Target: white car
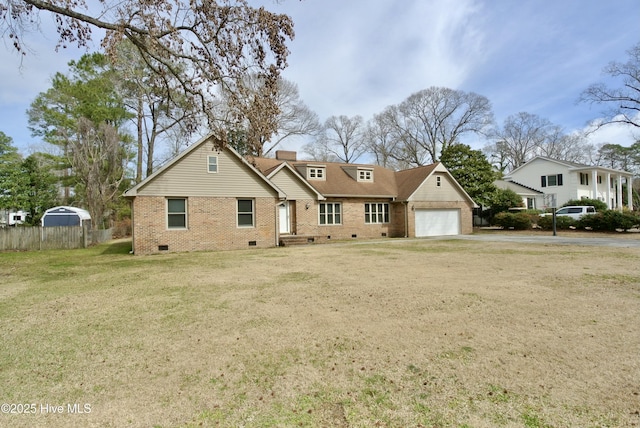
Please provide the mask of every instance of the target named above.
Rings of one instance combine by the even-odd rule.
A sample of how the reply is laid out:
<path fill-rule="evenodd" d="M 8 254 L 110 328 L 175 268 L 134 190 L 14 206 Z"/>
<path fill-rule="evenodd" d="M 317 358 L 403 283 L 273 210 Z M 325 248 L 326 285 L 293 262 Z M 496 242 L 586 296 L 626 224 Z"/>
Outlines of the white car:
<path fill-rule="evenodd" d="M 585 215 L 596 214 L 595 206 L 567 206 L 561 208 L 556 211 L 556 216 L 567 216 L 577 220 Z M 552 216 L 552 213 L 544 213 L 539 215 L 541 217 Z"/>

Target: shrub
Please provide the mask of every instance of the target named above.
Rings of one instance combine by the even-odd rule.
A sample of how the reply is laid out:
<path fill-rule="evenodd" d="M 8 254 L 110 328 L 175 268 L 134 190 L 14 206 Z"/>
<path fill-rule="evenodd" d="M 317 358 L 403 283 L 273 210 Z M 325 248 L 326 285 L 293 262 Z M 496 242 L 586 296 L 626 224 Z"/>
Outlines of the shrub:
<path fill-rule="evenodd" d="M 514 213 L 502 212 L 497 214 L 494 218 L 494 224 L 503 227 L 504 229 L 508 229 L 523 230 L 531 228 L 531 224 L 532 224 L 530 215 L 526 213 Z"/>
<path fill-rule="evenodd" d="M 640 226 L 640 215 L 633 212 L 622 212 L 614 210 L 606 210 L 595 214 L 582 217 L 578 224 L 580 228 L 589 228 L 596 231 L 604 231 L 627 230 Z"/>
<path fill-rule="evenodd" d="M 579 221 L 570 217 L 564 216 L 556 216 L 556 229 L 561 230 L 571 229 L 573 227 L 577 227 Z M 543 229 L 548 230 L 553 229 L 553 216 L 546 216 L 544 217 L 540 217 L 538 221 L 538 226 Z"/>

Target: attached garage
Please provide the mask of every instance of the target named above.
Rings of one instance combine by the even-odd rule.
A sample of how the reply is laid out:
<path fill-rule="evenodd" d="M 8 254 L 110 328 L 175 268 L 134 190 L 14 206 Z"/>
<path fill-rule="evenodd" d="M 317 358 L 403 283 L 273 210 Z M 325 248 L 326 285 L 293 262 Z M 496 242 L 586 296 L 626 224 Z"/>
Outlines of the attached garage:
<path fill-rule="evenodd" d="M 415 237 L 421 237 L 436 236 L 457 235 L 461 233 L 460 228 L 461 222 L 460 213 L 460 209 L 415 209 Z"/>

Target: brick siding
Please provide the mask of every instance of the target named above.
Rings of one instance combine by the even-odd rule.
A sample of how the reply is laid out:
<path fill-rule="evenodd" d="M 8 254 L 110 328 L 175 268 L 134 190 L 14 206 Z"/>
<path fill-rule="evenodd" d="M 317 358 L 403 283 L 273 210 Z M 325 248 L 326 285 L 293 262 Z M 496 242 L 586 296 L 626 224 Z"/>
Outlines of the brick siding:
<path fill-rule="evenodd" d="M 295 217 L 297 222 L 295 232 L 299 235 L 318 237 L 322 240 L 327 239 L 352 239 L 354 234 L 357 238 L 374 238 L 400 236 L 396 230 L 395 218 L 398 214 L 394 208 L 394 204 L 386 200 L 366 199 L 339 199 L 327 199 L 326 201 L 304 200 L 295 201 Z M 365 224 L 364 204 L 370 202 L 380 202 L 389 204 L 390 216 L 390 223 L 376 224 Z M 336 202 L 341 203 L 341 225 L 319 225 L 319 203 Z"/>
<path fill-rule="evenodd" d="M 237 198 L 229 198 L 187 197 L 187 229 L 167 229 L 166 197 L 139 196 L 134 199 L 133 206 L 134 215 L 133 226 L 135 236 L 134 249 L 135 254 L 148 254 L 161 252 L 159 246 L 167 246 L 169 252 L 225 250 L 251 248 L 249 242 L 255 242 L 255 247 L 262 248 L 276 246 L 276 210 L 277 198 L 254 198 L 254 227 L 237 227 Z"/>

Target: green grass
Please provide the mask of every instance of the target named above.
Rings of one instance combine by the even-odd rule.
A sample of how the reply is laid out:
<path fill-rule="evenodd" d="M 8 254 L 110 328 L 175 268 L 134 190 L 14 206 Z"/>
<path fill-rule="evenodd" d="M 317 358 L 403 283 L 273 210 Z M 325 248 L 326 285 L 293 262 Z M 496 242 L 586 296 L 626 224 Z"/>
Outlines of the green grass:
<path fill-rule="evenodd" d="M 0 399 L 10 403 L 91 403 L 90 415 L 0 415 L 0 426 L 121 426 L 196 427 L 204 426 L 319 427 L 417 426 L 442 427 L 510 426 L 539 428 L 561 426 L 621 426 L 631 421 L 639 379 L 631 364 L 640 346 L 638 336 L 640 278 L 629 270 L 621 274 L 619 263 L 639 263 L 640 251 L 628 251 L 625 261 L 582 248 L 549 248 L 453 241 L 406 240 L 377 244 L 358 243 L 264 250 L 132 256 L 129 242 L 117 242 L 80 250 L 0 253 Z M 573 279 L 557 267 L 575 263 L 579 276 Z M 580 355 L 567 351 L 567 340 L 582 347 Z M 589 382 L 603 370 L 607 376 Z"/>

